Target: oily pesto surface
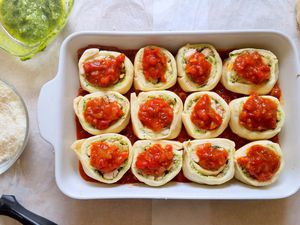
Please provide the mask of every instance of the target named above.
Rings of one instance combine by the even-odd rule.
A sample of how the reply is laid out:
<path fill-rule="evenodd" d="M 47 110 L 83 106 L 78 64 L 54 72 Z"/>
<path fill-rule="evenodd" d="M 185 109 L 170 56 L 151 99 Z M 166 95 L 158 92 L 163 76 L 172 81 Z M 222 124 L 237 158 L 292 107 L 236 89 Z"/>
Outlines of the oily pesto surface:
<path fill-rule="evenodd" d="M 0 3 L 0 20 L 3 25 L 8 32 L 14 37 L 20 41 L 28 44 L 32 44 L 36 43 L 41 40 L 45 37 L 60 23 L 63 18 L 64 13 L 63 4 L 62 0 L 2 0 Z"/>
<path fill-rule="evenodd" d="M 120 49 L 116 47 L 92 44 L 77 50 L 78 60 L 86 49 L 91 48 L 98 48 L 101 50 L 115 51 L 123 53 L 133 62 L 138 49 Z M 240 94 L 235 93 L 228 90 L 219 82 L 218 84 L 212 91 L 218 94 L 228 103 L 233 100 L 237 98 L 245 96 Z M 225 130 L 219 137 L 222 138 L 226 138 L 235 142 L 237 149 L 250 142 L 249 140 L 240 137 L 231 131 L 229 125 Z M 115 183 L 117 184 L 140 183 L 132 173 L 129 169 L 120 180 Z M 86 132 L 82 127 L 77 117 L 75 115 L 76 132 L 77 136 L 77 140 L 85 138 L 91 137 L 92 135 Z M 134 134 L 131 121 L 127 126 L 120 134 L 125 135 L 133 143 L 138 140 L 137 136 Z M 168 90 L 173 92 L 179 96 L 184 103 L 189 94 L 181 89 L 181 88 L 177 82 L 173 87 L 169 88 Z M 183 125 L 180 134 L 173 140 L 176 141 L 183 142 L 189 140 L 193 140 L 193 138 L 188 135 Z M 280 86 L 277 82 L 273 89 L 271 90 L 270 95 L 275 97 L 279 99 L 281 98 L 281 91 Z M 79 173 L 82 178 L 87 181 L 94 182 L 100 182 L 93 179 L 86 175 L 79 160 Z M 181 182 L 191 182 L 183 174 L 182 169 L 180 172 L 172 181 Z M 217 50 L 222 60 L 228 58 L 229 54 L 233 49 L 227 50 Z M 130 93 L 136 92 L 136 94 L 140 93 L 132 87 L 124 96 L 130 99 Z M 77 95 L 82 96 L 88 94 L 88 92 L 79 87 Z M 279 143 L 279 136 L 277 135 L 270 140 L 276 143 Z M 171 52 L 175 56 L 177 52 Z"/>

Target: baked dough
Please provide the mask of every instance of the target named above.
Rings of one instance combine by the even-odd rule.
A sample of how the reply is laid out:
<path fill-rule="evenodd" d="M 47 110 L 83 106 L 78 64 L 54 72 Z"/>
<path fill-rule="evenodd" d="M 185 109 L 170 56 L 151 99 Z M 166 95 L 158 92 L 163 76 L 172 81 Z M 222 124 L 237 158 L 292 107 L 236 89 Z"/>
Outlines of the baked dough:
<path fill-rule="evenodd" d="M 120 94 L 120 93 L 112 91 L 107 91 L 109 92 L 97 92 L 83 96 L 79 96 L 74 99 L 73 106 L 75 113 L 76 114 L 83 129 L 87 131 L 89 133 L 95 135 L 114 132 L 115 133 L 117 133 L 121 131 L 126 127 L 129 122 L 130 118 L 130 104 L 127 98 Z M 118 102 L 121 107 L 123 112 L 123 116 L 109 127 L 107 129 L 101 130 L 98 129 L 94 127 L 85 120 L 84 116 L 85 106 L 87 101 L 94 99 L 95 98 L 104 98 L 108 100 L 109 101 L 114 101 Z"/>
<path fill-rule="evenodd" d="M 204 92 L 197 92 L 189 95 L 185 101 L 184 106 L 184 110 L 182 114 L 182 120 L 188 134 L 194 138 L 196 139 L 200 139 L 213 138 L 219 136 L 226 128 L 228 124 L 230 117 L 230 112 L 229 107 L 225 101 L 224 99 L 214 92 L 202 91 Z M 198 100 L 201 96 L 205 95 L 206 94 L 210 97 L 211 101 L 211 107 L 220 115 L 221 115 L 223 120 L 222 123 L 217 129 L 213 130 L 203 130 L 197 127 L 190 119 L 192 111 Z"/>
<path fill-rule="evenodd" d="M 107 87 L 102 87 L 96 86 L 88 82 L 85 76 L 85 72 L 83 66 L 84 62 L 92 61 L 98 59 L 109 58 L 113 57 L 114 58 L 120 55 L 122 53 L 111 51 L 101 51 L 97 48 L 91 48 L 86 50 L 85 50 L 81 57 L 80 57 L 78 65 L 79 69 L 79 75 L 81 86 L 83 89 L 91 93 L 99 91 L 116 91 L 122 94 L 125 94 L 131 87 L 133 80 L 133 66 L 129 58 L 125 56 L 125 59 L 123 64 L 123 68 L 125 72 L 120 75 L 120 81 L 115 84 L 111 86 Z"/>
<path fill-rule="evenodd" d="M 284 164 L 284 162 L 282 156 L 282 152 L 280 147 L 279 144 L 267 140 L 264 140 L 260 141 L 255 141 L 248 144 L 247 144 L 236 151 L 234 156 L 235 160 L 235 178 L 239 180 L 244 183 L 254 186 L 264 186 L 269 185 L 273 183 L 277 180 L 279 175 L 283 168 Z M 271 179 L 272 180 L 262 182 L 255 179 L 246 174 L 239 164 L 238 165 L 237 160 L 238 158 L 246 156 L 249 148 L 254 145 L 261 145 L 269 148 L 270 149 L 280 157 L 280 165 L 278 169 Z"/>
<path fill-rule="evenodd" d="M 178 82 L 182 89 L 187 92 L 203 91 L 207 91 L 212 90 L 216 86 L 219 81 L 221 77 L 222 71 L 222 61 L 217 51 L 212 45 L 208 44 L 187 44 L 179 49 L 176 58 L 178 73 Z M 185 72 L 186 62 L 189 57 L 197 51 L 205 55 L 207 61 L 212 65 L 210 75 L 208 82 L 204 85 L 200 85 L 192 81 L 189 77 Z"/>
<path fill-rule="evenodd" d="M 145 140 L 140 140 L 136 142 L 135 142 L 133 146 L 134 156 L 133 155 L 133 160 L 131 168 L 132 172 L 138 180 L 150 186 L 161 186 L 167 183 L 175 177 L 180 171 L 182 167 L 182 145 L 180 142 L 174 141 L 169 141 L 163 140 L 159 141 Z M 136 162 L 138 155 L 146 150 L 146 149 L 155 144 L 161 144 L 163 148 L 166 145 L 172 145 L 173 149 L 173 162 L 167 172 L 163 176 L 157 177 L 156 177 L 149 175 L 144 174 L 136 168 Z"/>
<path fill-rule="evenodd" d="M 270 51 L 262 49 L 246 48 L 244 49 L 235 50 L 229 53 L 229 58 L 224 62 L 223 66 L 223 70 L 221 80 L 221 82 L 225 88 L 233 92 L 248 95 L 254 92 L 258 94 L 268 94 L 274 86 L 278 79 L 279 70 L 277 57 Z M 264 62 L 270 66 L 270 76 L 269 80 L 264 83 L 260 84 L 254 84 L 238 76 L 234 70 L 233 67 L 235 60 L 240 54 L 247 52 L 251 53 L 257 51 L 261 55 Z"/>
<path fill-rule="evenodd" d="M 230 102 L 229 106 L 231 113 L 231 118 L 229 124 L 232 131 L 241 137 L 242 137 L 249 140 L 259 140 L 272 138 L 274 136 L 279 133 L 284 123 L 285 117 L 284 111 L 283 110 L 278 99 L 274 97 L 270 96 L 261 96 L 259 97 L 267 98 L 275 102 L 276 103 L 278 107 L 277 112 L 277 123 L 276 128 L 272 130 L 260 131 L 252 131 L 243 126 L 239 123 L 239 117 L 241 112 L 243 108 L 244 103 L 246 102 L 249 97 L 244 97 L 236 99 Z"/>
<path fill-rule="evenodd" d="M 121 179 L 124 174 L 128 171 L 131 165 L 133 154 L 132 146 L 130 140 L 125 136 L 118 134 L 109 133 L 95 136 L 85 139 L 78 140 L 73 143 L 71 147 L 77 155 L 82 165 L 84 172 L 90 177 L 98 181 L 109 184 L 114 183 Z M 90 148 L 91 144 L 95 142 L 99 142 L 99 141 L 108 143 L 109 144 L 117 145 L 121 151 L 128 150 L 128 159 L 117 169 L 111 172 L 107 173 L 103 173 L 93 167 L 90 163 Z"/>
<path fill-rule="evenodd" d="M 175 85 L 177 77 L 177 72 L 176 63 L 174 58 L 172 54 L 167 50 L 163 48 L 155 46 L 147 46 L 145 47 L 140 49 L 137 53 L 135 57 L 134 64 L 134 87 L 136 90 L 147 91 L 162 90 L 167 89 Z M 143 63 L 143 59 L 144 49 L 147 48 L 159 48 L 160 50 L 164 55 L 167 59 L 167 69 L 165 74 L 166 80 L 166 82 L 163 82 L 153 83 L 146 80 L 144 75 L 142 61 Z"/>
<path fill-rule="evenodd" d="M 183 164 L 182 168 L 185 177 L 194 182 L 202 184 L 215 185 L 219 185 L 224 183 L 232 179 L 234 175 L 234 161 L 235 143 L 227 139 L 221 138 L 217 138 L 213 139 L 207 139 L 199 140 L 187 141 L 183 143 L 184 151 Z M 213 147 L 214 146 L 220 147 L 227 151 L 228 155 L 227 163 L 217 171 L 211 171 L 203 168 L 197 163 L 199 159 L 196 153 L 196 149 L 199 144 L 211 143 Z"/>
<path fill-rule="evenodd" d="M 168 139 L 172 139 L 176 138 L 179 134 L 181 130 L 182 125 L 181 121 L 181 117 L 183 106 L 181 99 L 174 93 L 170 91 L 152 91 L 148 92 L 141 92 L 137 97 L 135 93 L 131 93 L 131 118 L 134 132 L 139 139 L 149 139 L 153 140 Z M 139 119 L 138 116 L 139 109 L 141 104 L 145 103 L 146 101 L 156 97 L 163 98 L 168 102 L 173 109 L 173 120 L 169 128 L 165 128 L 159 132 L 155 132 L 148 128 L 143 125 Z"/>

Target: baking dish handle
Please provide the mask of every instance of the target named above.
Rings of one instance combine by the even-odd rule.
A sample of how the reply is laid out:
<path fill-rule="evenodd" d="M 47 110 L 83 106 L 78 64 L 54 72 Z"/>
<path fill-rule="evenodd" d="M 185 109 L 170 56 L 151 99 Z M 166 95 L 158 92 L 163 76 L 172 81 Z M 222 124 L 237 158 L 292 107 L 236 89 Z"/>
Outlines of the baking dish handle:
<path fill-rule="evenodd" d="M 49 81 L 45 84 L 41 88 L 38 100 L 37 107 L 38 124 L 41 135 L 44 139 L 52 144 L 54 143 L 55 136 L 59 134 L 57 134 L 58 128 L 58 117 L 60 108 L 59 105 L 59 97 L 60 91 L 58 79 L 59 79 L 57 75 L 54 79 Z"/>

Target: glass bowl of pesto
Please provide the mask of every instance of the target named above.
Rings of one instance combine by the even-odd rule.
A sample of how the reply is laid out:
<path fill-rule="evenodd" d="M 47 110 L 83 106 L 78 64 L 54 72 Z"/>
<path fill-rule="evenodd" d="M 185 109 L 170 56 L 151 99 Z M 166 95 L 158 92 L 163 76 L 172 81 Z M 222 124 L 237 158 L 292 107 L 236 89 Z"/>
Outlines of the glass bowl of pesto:
<path fill-rule="evenodd" d="M 0 47 L 11 54 L 19 57 L 23 60 L 29 59 L 38 52 L 43 50 L 55 37 L 62 29 L 66 23 L 69 15 L 73 6 L 74 0 L 0 0 Z"/>

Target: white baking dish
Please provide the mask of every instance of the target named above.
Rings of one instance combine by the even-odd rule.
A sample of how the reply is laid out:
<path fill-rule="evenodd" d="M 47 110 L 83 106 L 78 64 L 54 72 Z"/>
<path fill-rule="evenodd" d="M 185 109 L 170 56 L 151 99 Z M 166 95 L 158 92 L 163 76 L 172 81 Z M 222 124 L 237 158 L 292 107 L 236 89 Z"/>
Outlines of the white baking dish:
<path fill-rule="evenodd" d="M 273 31 L 206 31 L 202 32 L 176 32 L 134 33 L 85 32 L 73 34 L 64 40 L 61 48 L 59 66 L 57 76 L 42 87 L 38 102 L 38 118 L 41 135 L 55 147 L 55 174 L 57 185 L 63 193 L 70 197 L 78 199 L 144 198 L 165 199 L 271 199 L 288 197 L 296 192 L 300 186 L 300 152 L 299 148 L 300 144 L 299 122 L 298 117 L 300 110 L 300 104 L 297 104 L 300 99 L 300 86 L 298 77 L 299 71 L 297 50 L 288 37 L 281 33 Z M 214 187 L 189 183 L 173 183 L 157 188 L 149 187 L 142 184 L 114 185 L 107 185 L 87 182 L 82 179 L 78 173 L 78 159 L 70 147 L 76 137 L 74 114 L 72 107 L 73 99 L 76 95 L 79 84 L 77 68 L 77 50 L 90 44 L 97 44 L 129 49 L 137 49 L 146 45 L 153 44 L 165 47 L 171 50 L 176 50 L 187 42 L 192 43 L 211 43 L 218 49 L 227 49 L 247 47 L 264 48 L 272 51 L 278 56 L 280 64 L 280 84 L 283 91 L 284 103 L 284 109 L 286 113 L 286 122 L 281 135 L 281 145 L 284 153 L 285 167 L 278 181 L 272 186 L 264 188 L 254 188 L 240 183 L 234 180 L 224 185 Z"/>

